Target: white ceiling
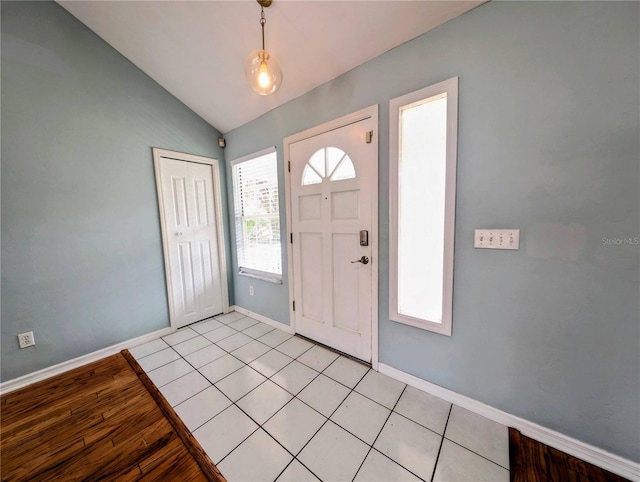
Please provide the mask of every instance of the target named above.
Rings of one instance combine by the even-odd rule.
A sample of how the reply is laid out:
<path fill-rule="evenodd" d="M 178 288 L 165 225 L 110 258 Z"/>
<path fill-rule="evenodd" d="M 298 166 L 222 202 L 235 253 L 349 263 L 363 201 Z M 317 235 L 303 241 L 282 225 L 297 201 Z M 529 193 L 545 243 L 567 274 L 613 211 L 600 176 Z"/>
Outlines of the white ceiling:
<path fill-rule="evenodd" d="M 217 1 L 90 1 L 58 0 L 61 5 L 162 86 L 222 133 L 244 124 L 359 65 L 475 7 L 485 1 L 435 1 L 415 0 L 359 1 L 339 0 L 335 1 L 276 0 L 265 11 L 266 19 L 265 48 L 277 56 L 283 69 L 283 83 L 279 91 L 270 96 L 260 96 L 252 91 L 244 77 L 244 60 L 250 51 L 260 48 L 260 6 L 253 0 Z"/>

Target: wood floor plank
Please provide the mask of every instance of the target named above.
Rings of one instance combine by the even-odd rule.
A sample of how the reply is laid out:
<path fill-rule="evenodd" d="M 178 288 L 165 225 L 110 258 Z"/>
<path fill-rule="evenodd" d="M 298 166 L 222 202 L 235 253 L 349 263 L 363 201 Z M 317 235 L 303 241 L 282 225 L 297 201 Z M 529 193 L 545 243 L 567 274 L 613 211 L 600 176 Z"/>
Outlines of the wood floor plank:
<path fill-rule="evenodd" d="M 90 433 L 104 421 L 100 414 L 87 414 L 81 418 L 77 417 L 73 418 L 70 417 L 65 420 L 50 427 L 46 431 L 33 433 L 26 437 L 17 436 L 8 440 L 8 446 L 3 447 L 3 458 L 7 458 L 14 459 L 18 457 L 30 457 L 34 446 L 53 448 L 64 444 L 71 440 L 83 440 L 83 430 Z"/>
<path fill-rule="evenodd" d="M 139 461 L 148 457 L 156 451 L 162 451 L 167 444 L 177 437 L 172 432 L 145 447 L 123 450 L 114 448 L 110 441 L 105 440 L 86 446 L 84 450 L 73 455 L 59 465 L 50 467 L 37 473 L 38 478 L 45 480 L 73 480 L 86 478 L 86 474 L 95 474 L 105 480 L 117 480 L 119 474 L 129 472 L 130 468 L 138 465 Z"/>
<path fill-rule="evenodd" d="M 14 445 L 17 443 L 26 444 L 37 441 L 40 443 L 48 443 L 64 434 L 68 438 L 75 438 L 81 436 L 81 429 L 86 430 L 104 421 L 104 417 L 98 412 L 84 412 L 77 414 L 72 414 L 66 411 L 66 414 L 58 414 L 50 420 L 41 420 L 38 416 L 38 421 L 42 423 L 32 424 L 31 422 L 16 426 L 5 434 L 3 430 L 3 443 L 8 442 Z"/>
<path fill-rule="evenodd" d="M 160 407 L 123 353 L 115 355 L 0 397 L 1 424 L 0 429 L 0 476 L 2 481 L 119 480 L 137 480 L 225 481 L 212 463 L 209 472 L 203 472 L 201 466 L 165 414 L 167 407 Z M 217 474 L 215 479 L 210 477 L 210 473 Z"/>
<path fill-rule="evenodd" d="M 49 405 L 53 402 L 63 401 L 72 404 L 76 395 L 81 396 L 87 388 L 94 392 L 109 386 L 117 375 L 128 371 L 128 367 L 121 362 L 114 364 L 105 363 L 104 359 L 85 366 L 77 368 L 63 374 L 63 377 L 54 377 L 16 391 L 6 395 L 7 415 L 11 414 L 10 410 L 12 406 L 37 408 L 39 404 Z"/>
<path fill-rule="evenodd" d="M 208 480 L 200 471 L 191 470 L 193 469 L 186 465 L 181 453 L 181 441 L 175 440 L 167 447 L 167 451 L 161 456 L 155 454 L 140 463 L 140 467 L 145 477 L 155 480 L 170 480 L 191 481 Z"/>
<path fill-rule="evenodd" d="M 136 415 L 135 421 L 131 421 L 131 413 L 125 413 L 120 416 L 114 416 L 105 418 L 104 423 L 95 430 L 85 434 L 85 442 L 87 445 L 102 440 L 110 440 L 115 447 L 114 439 L 126 439 L 132 433 L 141 433 L 148 426 L 154 423 L 163 423 L 164 419 L 159 411 L 155 410 L 150 410 L 135 412 L 140 415 Z M 166 429 L 170 429 L 170 425 L 165 425 Z M 144 409 L 147 407 L 140 407 Z"/>
<path fill-rule="evenodd" d="M 43 468 L 47 468 L 59 461 L 67 460 L 84 449 L 85 445 L 82 439 L 78 439 L 65 441 L 57 445 L 38 445 L 39 451 L 32 449 L 18 456 L 13 456 L 9 453 L 2 452 L 2 481 L 11 481 L 46 480 L 38 475 Z"/>
<path fill-rule="evenodd" d="M 510 464 L 510 482 L 630 482 L 624 478 L 557 450 L 523 435 L 513 428 L 509 428 Z"/>
<path fill-rule="evenodd" d="M 125 446 L 132 448 L 144 447 L 165 436 L 169 433 L 174 431 L 172 427 L 166 421 L 162 416 L 158 416 L 153 422 L 150 416 L 148 425 L 144 427 L 138 426 L 121 432 L 115 435 L 117 436 L 110 438 L 114 447 Z"/>
<path fill-rule="evenodd" d="M 194 470 L 194 468 L 187 465 L 185 460 L 179 453 L 175 453 L 164 460 L 157 460 L 157 463 L 147 466 L 143 470 L 143 480 L 164 481 L 178 480 L 181 482 L 197 482 L 210 480 L 200 471 Z"/>

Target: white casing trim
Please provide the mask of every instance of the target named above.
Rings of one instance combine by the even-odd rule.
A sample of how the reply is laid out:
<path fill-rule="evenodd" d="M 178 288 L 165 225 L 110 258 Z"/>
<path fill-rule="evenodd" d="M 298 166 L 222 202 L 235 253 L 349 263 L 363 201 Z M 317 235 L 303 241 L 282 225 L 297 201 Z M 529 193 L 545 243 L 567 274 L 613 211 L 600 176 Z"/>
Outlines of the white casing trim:
<path fill-rule="evenodd" d="M 382 363 L 378 363 L 379 372 L 435 396 L 501 424 L 519 430 L 522 434 L 604 469 L 636 482 L 640 482 L 640 464 L 608 452 L 591 445 L 511 414 L 505 412 L 463 395 L 427 381 Z"/>
<path fill-rule="evenodd" d="M 236 305 L 232 305 L 229 310 L 235 311 L 244 315 L 255 319 L 269 325 L 291 334 L 294 334 L 294 329 L 290 325 L 286 325 L 282 323 L 272 319 Z"/>
<path fill-rule="evenodd" d="M 291 176 L 288 167 L 290 160 L 290 145 L 299 141 L 370 118 L 376 122 L 374 142 L 376 161 L 375 184 L 372 189 L 372 221 L 370 237 L 372 245 L 372 256 L 377 261 L 372 263 L 371 334 L 371 364 L 373 369 L 377 371 L 378 363 L 378 344 L 379 340 L 378 325 L 379 273 L 379 255 L 380 251 L 378 240 L 379 218 L 379 192 L 378 188 L 379 174 L 377 170 L 380 155 L 379 148 L 380 129 L 379 110 L 378 103 L 374 105 L 305 130 L 301 132 L 283 138 L 284 154 L 285 192 L 285 214 L 287 230 L 287 239 L 291 233 L 292 220 L 291 197 Z M 291 242 L 286 242 L 287 250 L 288 270 L 289 306 L 291 333 L 295 333 L 295 313 L 293 309 L 293 303 L 295 299 L 294 282 L 293 248 Z"/>
<path fill-rule="evenodd" d="M 79 357 L 75 358 L 29 374 L 4 382 L 0 384 L 0 392 L 2 395 L 40 381 L 63 373 L 120 352 L 124 349 L 128 349 L 148 342 L 169 334 L 174 331 L 169 327 L 107 347 Z"/>

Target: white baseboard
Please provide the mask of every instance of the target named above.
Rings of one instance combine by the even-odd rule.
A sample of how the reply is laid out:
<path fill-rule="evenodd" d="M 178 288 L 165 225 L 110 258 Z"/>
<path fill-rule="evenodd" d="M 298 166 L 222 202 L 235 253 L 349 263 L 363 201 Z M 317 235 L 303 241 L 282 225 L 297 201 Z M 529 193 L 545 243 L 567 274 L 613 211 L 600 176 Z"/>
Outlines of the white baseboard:
<path fill-rule="evenodd" d="M 93 362 L 114 354 L 118 353 L 124 349 L 128 349 L 140 345 L 171 333 L 172 329 L 168 327 L 163 329 L 101 349 L 96 351 L 61 363 L 5 382 L 0 384 L 0 393 L 2 395 L 37 382 Z"/>
<path fill-rule="evenodd" d="M 240 313 L 255 319 L 269 325 L 284 331 L 291 334 L 295 334 L 293 328 L 289 325 L 284 324 L 272 319 L 246 309 L 236 305 L 232 305 L 234 306 L 230 306 L 230 310 L 236 311 Z"/>
<path fill-rule="evenodd" d="M 490 406 L 471 398 L 429 382 L 387 365 L 379 363 L 379 372 L 435 396 L 501 424 L 519 430 L 522 434 L 604 469 L 634 481 L 640 481 L 640 464 L 610 453 L 596 447 Z"/>

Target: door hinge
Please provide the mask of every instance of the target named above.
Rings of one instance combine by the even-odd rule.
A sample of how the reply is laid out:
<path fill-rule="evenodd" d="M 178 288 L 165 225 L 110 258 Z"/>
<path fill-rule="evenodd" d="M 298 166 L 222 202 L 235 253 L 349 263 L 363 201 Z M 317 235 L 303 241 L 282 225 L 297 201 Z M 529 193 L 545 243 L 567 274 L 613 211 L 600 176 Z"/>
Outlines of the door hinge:
<path fill-rule="evenodd" d="M 295 310 L 295 301 L 292 302 L 293 310 L 294 312 Z"/>
<path fill-rule="evenodd" d="M 374 132 L 375 131 L 371 130 L 366 132 L 366 143 L 370 144 L 371 142 L 372 144 L 372 140 Z"/>
<path fill-rule="evenodd" d="M 290 233 L 290 243 L 293 244 L 293 233 Z"/>
<path fill-rule="evenodd" d="M 291 172 L 291 161 L 288 161 L 288 172 Z"/>

